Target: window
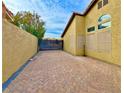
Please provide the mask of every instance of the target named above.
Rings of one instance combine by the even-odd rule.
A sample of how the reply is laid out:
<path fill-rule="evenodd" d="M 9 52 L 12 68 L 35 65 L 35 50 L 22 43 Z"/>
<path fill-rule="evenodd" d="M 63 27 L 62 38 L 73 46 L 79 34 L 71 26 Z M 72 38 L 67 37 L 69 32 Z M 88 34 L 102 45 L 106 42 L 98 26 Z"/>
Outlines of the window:
<path fill-rule="evenodd" d="M 89 30 L 86 31 L 90 32 L 95 31 L 95 27 L 94 26 L 87 29 Z"/>
<path fill-rule="evenodd" d="M 103 0 L 103 6 L 107 4 L 108 4 L 108 0 Z"/>
<path fill-rule="evenodd" d="M 98 2 L 98 8 L 99 10 L 102 6 L 102 1 Z"/>
<path fill-rule="evenodd" d="M 108 5 L 108 0 L 103 0 L 99 2 L 98 3 L 98 9 L 99 9 L 106 5 L 107 3 Z"/>
<path fill-rule="evenodd" d="M 106 15 L 102 15 L 98 20 L 98 22 L 106 21 L 107 20 L 111 20 L 111 16 L 108 14 L 104 14 Z"/>
<path fill-rule="evenodd" d="M 102 29 L 106 28 L 111 27 L 111 16 L 107 14 L 102 16 L 98 19 L 98 29 Z"/>
<path fill-rule="evenodd" d="M 101 29 L 111 27 L 111 22 L 108 22 L 98 25 L 98 29 Z"/>

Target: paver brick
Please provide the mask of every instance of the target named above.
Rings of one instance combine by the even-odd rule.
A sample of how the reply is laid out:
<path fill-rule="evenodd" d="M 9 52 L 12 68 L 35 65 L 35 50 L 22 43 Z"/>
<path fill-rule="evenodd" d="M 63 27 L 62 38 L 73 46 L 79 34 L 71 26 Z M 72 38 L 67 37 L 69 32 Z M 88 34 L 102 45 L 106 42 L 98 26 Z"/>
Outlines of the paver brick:
<path fill-rule="evenodd" d="M 120 67 L 115 65 L 105 63 L 99 60 L 94 59 L 89 57 L 83 57 L 73 56 L 63 51 L 41 51 L 32 59 L 31 63 L 27 65 L 22 72 L 17 76 L 15 80 L 12 81 L 12 82 L 4 92 L 5 93 L 120 93 Z"/>

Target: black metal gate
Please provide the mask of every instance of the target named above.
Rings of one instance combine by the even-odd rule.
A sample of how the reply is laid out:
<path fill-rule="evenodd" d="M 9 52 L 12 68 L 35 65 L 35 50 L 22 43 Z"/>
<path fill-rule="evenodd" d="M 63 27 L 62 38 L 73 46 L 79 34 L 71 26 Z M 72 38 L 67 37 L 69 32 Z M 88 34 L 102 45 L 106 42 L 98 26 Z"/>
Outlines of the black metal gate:
<path fill-rule="evenodd" d="M 63 48 L 63 40 L 41 40 L 40 43 L 40 50 L 62 50 Z"/>

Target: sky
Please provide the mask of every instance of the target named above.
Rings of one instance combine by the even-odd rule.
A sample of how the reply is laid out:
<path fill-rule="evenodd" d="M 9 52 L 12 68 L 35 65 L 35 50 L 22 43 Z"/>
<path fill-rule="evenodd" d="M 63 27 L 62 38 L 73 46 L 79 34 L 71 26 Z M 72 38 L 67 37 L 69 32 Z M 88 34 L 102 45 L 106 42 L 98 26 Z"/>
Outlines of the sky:
<path fill-rule="evenodd" d="M 15 14 L 19 11 L 29 11 L 33 12 L 34 11 L 39 14 L 45 23 L 46 32 L 44 36 L 44 38 L 60 38 L 60 37 L 64 30 L 73 12 L 83 13 L 87 7 L 88 5 L 91 1 L 92 0 L 6 0 L 2 1 L 4 2 L 6 6 L 11 12 Z"/>

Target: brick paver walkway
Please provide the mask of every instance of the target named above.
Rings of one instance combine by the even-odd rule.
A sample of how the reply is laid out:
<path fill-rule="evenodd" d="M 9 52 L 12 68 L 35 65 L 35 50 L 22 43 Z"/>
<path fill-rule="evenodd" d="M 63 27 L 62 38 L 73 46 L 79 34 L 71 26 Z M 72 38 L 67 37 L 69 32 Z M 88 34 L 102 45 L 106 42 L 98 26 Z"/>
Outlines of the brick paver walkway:
<path fill-rule="evenodd" d="M 17 77 L 8 87 L 4 92 L 5 93 L 120 93 L 120 67 L 113 65 L 108 64 L 101 62 L 101 61 L 86 57 L 76 57 L 69 54 L 65 52 L 61 51 L 42 51 L 38 53 L 32 61 Z"/>

